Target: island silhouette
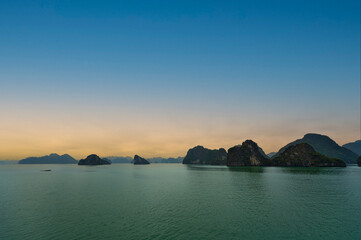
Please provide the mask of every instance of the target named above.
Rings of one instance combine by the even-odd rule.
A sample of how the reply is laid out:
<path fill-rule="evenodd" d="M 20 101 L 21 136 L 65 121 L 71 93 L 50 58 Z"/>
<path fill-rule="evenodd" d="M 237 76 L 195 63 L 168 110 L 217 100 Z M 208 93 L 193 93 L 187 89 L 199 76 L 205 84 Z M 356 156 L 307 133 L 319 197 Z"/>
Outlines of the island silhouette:
<path fill-rule="evenodd" d="M 151 163 L 177 163 L 203 165 L 223 165 L 231 167 L 238 166 L 282 166 L 305 167 L 344 167 L 348 164 L 357 164 L 361 167 L 361 156 L 359 157 L 361 150 L 361 141 L 358 141 L 340 146 L 328 136 L 314 133 L 308 133 L 301 138 L 291 142 L 283 147 L 277 152 L 273 152 L 266 154 L 258 144 L 251 140 L 246 140 L 240 145 L 236 145 L 227 151 L 223 148 L 215 149 L 209 149 L 198 145 L 188 150 L 185 157 L 171 158 L 167 158 L 157 157 L 146 159 L 136 155 L 132 158 L 128 157 L 114 156 L 102 158 L 95 154 L 91 154 L 84 159 L 77 161 L 68 154 L 60 155 L 54 153 L 40 157 L 29 157 L 18 161 L 18 164 L 67 164 L 90 165 L 109 165 L 112 163 L 131 163 L 135 165 L 147 165 Z"/>

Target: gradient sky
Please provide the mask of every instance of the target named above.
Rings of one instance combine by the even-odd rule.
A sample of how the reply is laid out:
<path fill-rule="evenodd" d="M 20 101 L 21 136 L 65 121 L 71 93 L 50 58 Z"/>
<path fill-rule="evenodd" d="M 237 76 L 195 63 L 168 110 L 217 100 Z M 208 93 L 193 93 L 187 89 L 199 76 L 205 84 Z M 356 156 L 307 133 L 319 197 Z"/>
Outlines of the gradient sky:
<path fill-rule="evenodd" d="M 161 156 L 168 157 L 185 155 L 188 148 L 199 144 L 209 148 L 230 147 L 252 138 L 267 152 L 274 151 L 310 131 L 328 135 L 340 144 L 360 139 L 360 0 L 309 0 L 185 1 L 89 1 L 33 1 L 1 0 L 0 7 L 0 159 L 20 159 L 27 156 L 38 156 L 55 152 L 61 154 L 68 153 L 79 159 L 94 152 L 102 156 L 139 154 L 145 157 Z"/>

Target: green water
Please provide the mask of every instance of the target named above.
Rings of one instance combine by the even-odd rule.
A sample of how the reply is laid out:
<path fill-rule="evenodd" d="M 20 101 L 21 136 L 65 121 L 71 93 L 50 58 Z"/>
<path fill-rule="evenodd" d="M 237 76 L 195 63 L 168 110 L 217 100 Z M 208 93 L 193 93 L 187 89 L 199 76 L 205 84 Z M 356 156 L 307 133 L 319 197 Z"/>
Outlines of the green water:
<path fill-rule="evenodd" d="M 223 167 L 194 167 L 175 164 L 153 164 L 149 166 L 135 166 L 128 164 L 114 164 L 110 166 L 41 165 L 0 165 L 0 239 L 163 239 L 223 239 L 353 239 L 361 239 L 361 168 L 354 166 L 343 168 L 306 169 L 300 168 L 244 168 L 233 170 Z M 40 169 L 52 168 L 51 172 L 41 172 Z"/>

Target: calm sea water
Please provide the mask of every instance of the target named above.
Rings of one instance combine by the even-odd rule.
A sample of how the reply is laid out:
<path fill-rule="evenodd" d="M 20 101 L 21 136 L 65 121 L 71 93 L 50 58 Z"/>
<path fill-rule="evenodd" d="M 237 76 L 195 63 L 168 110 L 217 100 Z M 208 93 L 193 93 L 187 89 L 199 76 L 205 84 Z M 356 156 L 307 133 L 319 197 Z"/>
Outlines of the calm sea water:
<path fill-rule="evenodd" d="M 361 239 L 361 167 L 307 169 L 299 168 L 243 168 L 232 170 L 225 167 L 195 167 L 176 164 L 153 164 L 149 166 L 135 166 L 128 164 L 114 164 L 110 166 L 41 165 L 0 165 L 0 239 L 163 239 L 295 239 Z M 41 172 L 40 169 L 52 168 L 51 172 Z"/>

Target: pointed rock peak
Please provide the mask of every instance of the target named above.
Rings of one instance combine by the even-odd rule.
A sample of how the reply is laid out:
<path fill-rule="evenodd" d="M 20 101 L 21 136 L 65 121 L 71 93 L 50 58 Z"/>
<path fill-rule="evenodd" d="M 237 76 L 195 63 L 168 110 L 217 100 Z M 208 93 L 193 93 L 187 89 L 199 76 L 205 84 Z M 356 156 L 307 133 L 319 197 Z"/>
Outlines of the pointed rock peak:
<path fill-rule="evenodd" d="M 112 164 L 109 161 L 102 159 L 97 155 L 96 154 L 92 154 L 86 157 L 88 158 L 85 159 L 81 159 L 78 163 L 78 165 L 107 165 Z"/>
<path fill-rule="evenodd" d="M 257 142 L 256 144 L 254 141 L 253 141 L 249 139 L 245 141 L 242 143 L 242 146 L 257 147 L 258 148 Z"/>
<path fill-rule="evenodd" d="M 143 158 L 138 155 L 135 155 L 133 160 L 133 164 L 136 165 L 145 165 L 150 164 L 147 160 Z"/>
<path fill-rule="evenodd" d="M 243 142 L 241 146 L 235 146 L 231 148 L 228 150 L 227 159 L 227 165 L 230 166 L 270 166 L 271 162 L 269 158 L 265 154 L 261 148 L 255 142 L 251 140 L 247 140 Z"/>
<path fill-rule="evenodd" d="M 205 149 L 203 146 L 199 145 L 198 145 L 193 148 L 194 149 Z"/>

